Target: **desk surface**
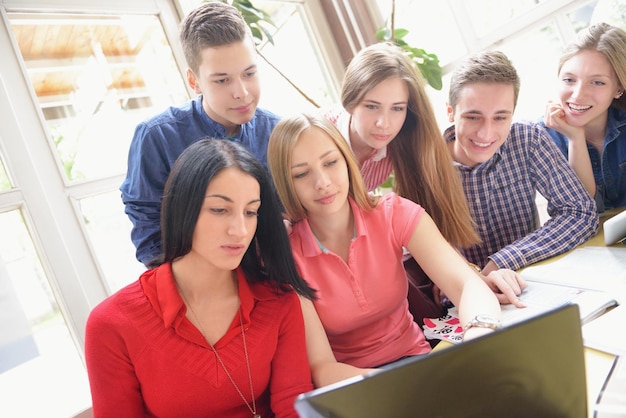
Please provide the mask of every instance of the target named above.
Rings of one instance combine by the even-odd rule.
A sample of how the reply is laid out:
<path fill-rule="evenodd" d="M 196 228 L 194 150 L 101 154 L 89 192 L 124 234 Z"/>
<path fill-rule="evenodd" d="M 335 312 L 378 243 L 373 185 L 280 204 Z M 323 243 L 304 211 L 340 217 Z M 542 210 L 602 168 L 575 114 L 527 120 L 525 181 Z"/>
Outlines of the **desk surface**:
<path fill-rule="evenodd" d="M 610 372 L 615 360 L 615 356 L 607 353 L 589 348 L 585 348 L 585 357 L 586 369 L 589 417 L 593 417 L 596 406 L 599 396 L 602 392 L 606 379 Z M 602 226 L 605 220 L 619 213 L 626 208 L 608 210 L 600 215 L 600 219 L 601 225 L 598 233 L 586 242 L 577 247 L 597 246 L 601 247 L 605 246 L 603 230 Z M 552 263 L 570 252 L 566 253 L 550 258 L 534 264 L 534 265 Z M 453 344 L 443 341 L 436 345 L 433 351 L 437 351 L 451 346 Z M 615 244 L 622 246 L 624 244 Z"/>

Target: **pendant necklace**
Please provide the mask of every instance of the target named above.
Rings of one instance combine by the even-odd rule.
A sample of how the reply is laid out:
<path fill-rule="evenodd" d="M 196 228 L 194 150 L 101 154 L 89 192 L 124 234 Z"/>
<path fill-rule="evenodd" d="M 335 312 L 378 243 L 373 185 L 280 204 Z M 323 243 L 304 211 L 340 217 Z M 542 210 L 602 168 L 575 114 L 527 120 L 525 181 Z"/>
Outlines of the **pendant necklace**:
<path fill-rule="evenodd" d="M 242 336 L 245 356 L 249 380 L 251 396 L 252 396 L 252 406 L 248 402 L 240 389 L 233 379 L 215 348 L 210 344 L 206 338 L 206 334 L 198 317 L 195 313 L 190 304 L 186 299 L 182 291 L 179 286 L 179 292 L 181 296 L 199 327 L 209 346 L 215 355 L 222 368 L 236 390 L 252 414 L 253 418 L 261 418 L 260 414 L 256 414 L 256 406 L 252 380 L 251 371 L 246 341 L 243 325 L 241 305 L 238 310 Z"/>

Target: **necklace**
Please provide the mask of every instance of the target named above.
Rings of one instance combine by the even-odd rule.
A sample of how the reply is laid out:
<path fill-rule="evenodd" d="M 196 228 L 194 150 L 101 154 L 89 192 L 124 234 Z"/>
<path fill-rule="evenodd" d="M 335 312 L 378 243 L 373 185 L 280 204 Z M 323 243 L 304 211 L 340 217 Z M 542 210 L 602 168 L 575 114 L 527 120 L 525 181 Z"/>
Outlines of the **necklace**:
<path fill-rule="evenodd" d="M 241 328 L 245 356 L 249 380 L 251 396 L 252 398 L 252 405 L 249 403 L 227 369 L 223 361 L 214 347 L 206 339 L 207 334 L 204 330 L 202 324 L 190 304 L 186 299 L 182 291 L 179 286 L 179 292 L 181 296 L 199 327 L 209 346 L 215 355 L 222 368 L 236 390 L 252 414 L 254 418 L 261 418 L 260 414 L 256 414 L 256 407 L 255 398 L 252 381 L 251 371 L 245 335 L 243 327 L 243 321 L 242 319 L 241 306 L 238 310 Z"/>

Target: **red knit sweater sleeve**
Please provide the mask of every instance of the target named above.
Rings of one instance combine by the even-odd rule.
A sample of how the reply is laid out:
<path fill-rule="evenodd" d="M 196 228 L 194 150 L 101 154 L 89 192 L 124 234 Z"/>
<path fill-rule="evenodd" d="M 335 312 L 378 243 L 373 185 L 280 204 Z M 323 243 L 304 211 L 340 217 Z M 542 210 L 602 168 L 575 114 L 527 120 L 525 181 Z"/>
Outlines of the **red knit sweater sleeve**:
<path fill-rule="evenodd" d="M 295 398 L 302 393 L 312 390 L 313 386 L 306 351 L 305 337 L 302 313 L 299 300 L 295 293 L 291 293 L 282 298 L 282 324 L 279 330 L 279 339 L 272 364 L 271 381 L 271 407 L 277 418 L 288 417 L 299 417 L 294 408 Z"/>
<path fill-rule="evenodd" d="M 124 335 L 124 325 L 127 321 L 115 302 L 109 299 L 97 306 L 90 314 L 86 325 L 85 342 L 85 356 L 91 391 L 94 417 L 106 417 L 119 416 L 120 411 L 124 411 L 124 416 L 129 418 L 146 416 L 140 389 L 126 343 L 128 335 Z"/>

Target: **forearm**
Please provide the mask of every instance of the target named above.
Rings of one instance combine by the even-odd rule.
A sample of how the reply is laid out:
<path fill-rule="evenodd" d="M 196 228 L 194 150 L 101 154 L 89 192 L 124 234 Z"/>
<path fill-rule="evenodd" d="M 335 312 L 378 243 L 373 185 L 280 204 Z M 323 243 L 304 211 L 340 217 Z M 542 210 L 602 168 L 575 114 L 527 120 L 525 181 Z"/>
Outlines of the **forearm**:
<path fill-rule="evenodd" d="M 344 363 L 340 363 L 335 361 L 336 362 L 329 362 L 320 364 L 312 369 L 312 373 L 314 385 L 317 388 L 321 387 L 370 372 L 376 371 L 378 369 L 364 369 L 355 367 Z"/>
<path fill-rule="evenodd" d="M 596 192 L 596 184 L 589 154 L 586 144 L 586 142 L 583 137 L 582 140 L 575 140 L 577 141 L 570 140 L 568 147 L 568 162 L 573 169 L 590 196 L 594 197 Z"/>
<path fill-rule="evenodd" d="M 487 315 L 494 318 L 499 319 L 501 315 L 501 311 L 500 304 L 491 289 L 476 275 L 476 279 L 468 280 L 465 284 L 463 288 L 458 306 L 459 316 L 462 326 L 466 324 L 477 315 Z"/>

